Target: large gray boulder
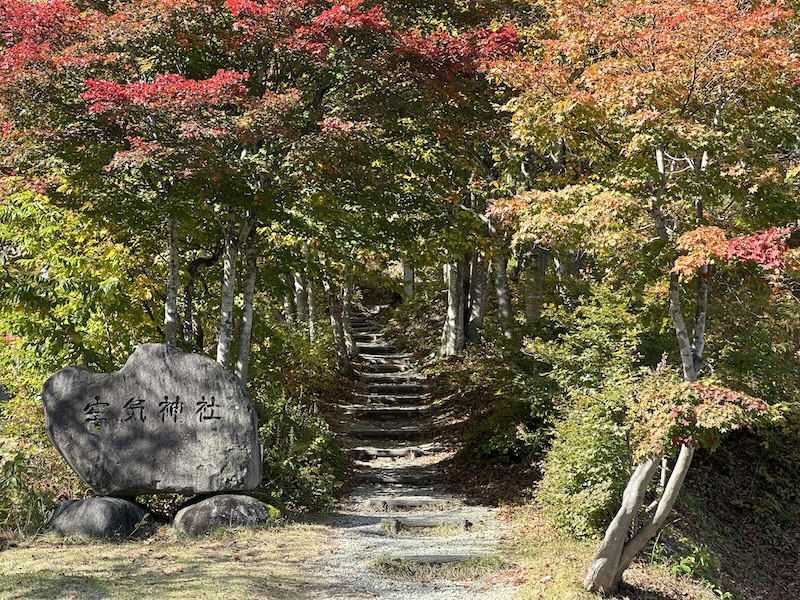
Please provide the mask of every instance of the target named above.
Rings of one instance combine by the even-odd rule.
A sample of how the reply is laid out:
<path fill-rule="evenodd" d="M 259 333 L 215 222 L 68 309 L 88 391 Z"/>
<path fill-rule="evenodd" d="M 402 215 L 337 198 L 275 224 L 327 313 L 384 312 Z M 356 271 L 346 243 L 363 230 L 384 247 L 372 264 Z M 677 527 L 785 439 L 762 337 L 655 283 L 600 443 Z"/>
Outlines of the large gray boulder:
<path fill-rule="evenodd" d="M 218 528 L 254 527 L 269 522 L 272 517 L 270 506 L 250 496 L 229 494 L 224 494 L 211 497 L 182 509 L 176 514 L 173 524 L 178 531 L 192 536 L 204 535 Z"/>
<path fill-rule="evenodd" d="M 185 353 L 162 344 L 144 344 L 134 352 L 120 371 L 108 374 L 98 374 L 83 368 L 68 367 L 55 373 L 43 386 L 43 399 L 48 436 L 76 473 L 99 494 L 121 496 L 162 493 L 193 494 L 251 490 L 259 484 L 262 473 L 262 457 L 254 408 L 238 378 L 206 356 Z"/>
<path fill-rule="evenodd" d="M 118 498 L 99 497 L 80 500 L 68 500 L 60 503 L 55 510 L 47 525 L 48 530 L 62 536 L 73 536 L 84 538 L 129 537 L 145 517 L 146 513 L 142 507 L 132 502 Z"/>

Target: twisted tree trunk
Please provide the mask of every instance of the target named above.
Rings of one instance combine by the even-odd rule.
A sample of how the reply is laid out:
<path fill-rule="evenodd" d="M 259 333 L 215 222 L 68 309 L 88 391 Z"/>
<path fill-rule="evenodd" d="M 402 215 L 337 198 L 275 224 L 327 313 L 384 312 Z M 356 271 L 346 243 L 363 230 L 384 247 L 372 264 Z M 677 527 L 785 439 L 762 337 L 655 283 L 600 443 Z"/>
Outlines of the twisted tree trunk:
<path fill-rule="evenodd" d="M 664 523 L 674 505 L 692 462 L 694 447 L 682 444 L 671 475 L 656 501 L 650 505 L 655 509 L 647 521 L 628 539 L 634 520 L 641 510 L 644 496 L 659 466 L 662 456 L 653 457 L 636 468 L 624 492 L 622 506 L 609 527 L 603 541 L 584 579 L 584 586 L 590 591 L 610 594 L 615 591 L 622 579 L 623 574 L 634 558 L 646 545 Z M 673 324 L 680 352 L 684 381 L 695 382 L 702 364 L 708 299 L 708 264 L 699 267 L 697 274 L 699 280 L 696 290 L 693 330 L 689 332 L 681 307 L 681 289 L 678 274 L 671 272 L 669 284 L 668 311 Z M 652 200 L 651 211 L 658 234 L 663 242 L 669 242 L 669 237 L 660 205 L 660 195 Z M 666 172 L 663 149 L 656 149 L 656 158 L 660 179 L 657 189 L 661 195 L 665 189 Z M 696 206 L 696 224 L 701 224 L 703 217 L 702 201 L 698 200 Z"/>

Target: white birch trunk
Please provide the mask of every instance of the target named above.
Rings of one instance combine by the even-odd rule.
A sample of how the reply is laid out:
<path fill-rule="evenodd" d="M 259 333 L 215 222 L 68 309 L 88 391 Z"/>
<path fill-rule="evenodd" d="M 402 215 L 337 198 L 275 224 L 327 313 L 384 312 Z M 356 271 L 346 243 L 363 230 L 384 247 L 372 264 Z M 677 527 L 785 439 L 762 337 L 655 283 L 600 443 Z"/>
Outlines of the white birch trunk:
<path fill-rule="evenodd" d="M 283 301 L 283 317 L 286 322 L 292 323 L 296 321 L 296 313 L 294 301 L 294 279 L 285 275 L 280 275 L 279 278 L 284 286 Z"/>
<path fill-rule="evenodd" d="M 625 543 L 625 538 L 636 515 L 641 507 L 643 497 L 658 467 L 658 458 L 654 458 L 639 466 L 630 480 L 623 497 L 623 506 L 608 529 L 604 540 L 584 580 L 584 586 L 590 591 L 608 594 L 613 593 L 621 581 L 624 572 L 635 557 L 664 524 L 677 499 L 693 458 L 694 447 L 682 445 L 673 470 L 656 503 L 652 517 L 634 533 L 630 540 Z M 688 330 L 681 305 L 681 288 L 677 273 L 670 273 L 668 309 L 674 328 L 680 352 L 684 381 L 696 382 L 703 357 L 708 297 L 708 264 L 698 268 L 698 281 L 695 300 L 695 316 L 692 332 Z M 654 198 L 651 208 L 655 225 L 661 239 L 668 242 L 668 234 L 660 207 L 659 198 Z M 664 151 L 657 148 L 656 157 L 661 193 L 665 187 Z M 696 222 L 698 226 L 702 221 L 702 202 L 698 201 L 696 208 Z M 627 497 L 629 488 L 636 488 L 636 498 L 633 493 Z M 636 512 L 628 519 L 634 507 Z"/>
<path fill-rule="evenodd" d="M 465 317 L 464 286 L 465 266 L 463 260 L 448 264 L 446 271 L 446 279 L 448 286 L 448 293 L 447 314 L 444 325 L 440 352 L 442 356 L 454 356 L 460 353 L 465 347 Z"/>
<path fill-rule="evenodd" d="M 319 311 L 318 298 L 313 284 L 310 279 L 307 282 L 308 314 L 308 335 L 310 343 L 315 344 L 317 337 L 317 329 L 319 317 Z"/>
<path fill-rule="evenodd" d="M 234 296 L 236 280 L 236 263 L 238 252 L 237 217 L 237 209 L 229 206 L 226 225 L 223 258 L 223 269 L 221 291 L 220 322 L 217 347 L 217 363 L 228 369 L 230 358 L 233 329 Z"/>
<path fill-rule="evenodd" d="M 349 357 L 353 358 L 359 355 L 358 347 L 355 341 L 352 325 L 353 303 L 353 282 L 352 265 L 349 257 L 344 260 L 344 279 L 342 295 L 342 321 L 346 346 Z"/>
<path fill-rule="evenodd" d="M 343 320 L 343 303 L 340 297 L 329 280 L 326 276 L 323 280 L 323 287 L 325 292 L 330 314 L 329 316 L 333 334 L 334 351 L 337 368 L 340 374 L 347 376 L 353 376 L 353 371 L 350 362 L 345 336 Z"/>
<path fill-rule="evenodd" d="M 415 282 L 415 276 L 414 271 L 410 264 L 406 261 L 402 261 L 403 272 L 404 292 L 405 299 L 410 299 L 414 296 Z"/>
<path fill-rule="evenodd" d="M 180 274 L 179 255 L 178 220 L 174 217 L 170 217 L 169 222 L 169 269 L 167 289 L 165 298 L 164 321 L 165 344 L 171 347 L 177 347 L 178 316 L 177 297 Z"/>
<path fill-rule="evenodd" d="M 309 310 L 308 307 L 308 295 L 306 279 L 305 275 L 301 272 L 294 272 L 294 296 L 297 318 L 298 323 L 307 323 Z"/>
<path fill-rule="evenodd" d="M 475 254 L 471 264 L 471 272 L 469 298 L 469 316 L 466 334 L 468 341 L 475 344 L 481 342 L 481 334 L 484 324 L 487 302 L 488 274 L 488 262 L 479 252 Z"/>
<path fill-rule="evenodd" d="M 257 225 L 255 217 L 249 214 L 248 219 L 249 234 L 247 238 L 245 249 L 246 271 L 243 298 L 243 310 L 235 372 L 244 386 L 247 382 L 250 357 L 252 346 L 252 334 L 254 318 L 254 304 L 257 275 L 257 233 Z"/>
<path fill-rule="evenodd" d="M 507 271 L 508 259 L 503 257 L 497 257 L 492 262 L 497 299 L 501 330 L 505 339 L 509 340 L 513 339 L 512 319 L 513 315 L 511 299 L 511 295 L 508 282 Z"/>

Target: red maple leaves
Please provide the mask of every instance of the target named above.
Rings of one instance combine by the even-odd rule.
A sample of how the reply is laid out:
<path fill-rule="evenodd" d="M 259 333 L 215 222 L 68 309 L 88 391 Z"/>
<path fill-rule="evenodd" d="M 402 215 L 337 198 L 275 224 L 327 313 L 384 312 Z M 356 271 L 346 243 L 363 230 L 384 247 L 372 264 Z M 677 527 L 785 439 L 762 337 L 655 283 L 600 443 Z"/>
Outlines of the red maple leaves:
<path fill-rule="evenodd" d="M 418 31 L 398 34 L 399 52 L 416 57 L 435 66 L 444 66 L 468 76 L 473 75 L 483 63 L 508 57 L 515 53 L 519 45 L 519 39 L 516 30 L 509 25 L 495 31 L 484 28 L 460 35 L 453 35 L 445 31 L 436 31 L 426 36 Z"/>
<path fill-rule="evenodd" d="M 752 261 L 767 271 L 786 268 L 786 256 L 789 249 L 786 241 L 795 229 L 794 227 L 774 227 L 754 234 L 727 239 L 725 232 L 718 227 L 704 226 L 688 232 L 679 237 L 677 243 L 678 249 L 687 253 L 675 261 L 672 271 L 683 276 L 692 276 L 697 268 L 714 262 L 737 261 Z"/>
<path fill-rule="evenodd" d="M 50 0 L 39 2 L 29 2 L 17 0 L 3 0 L 0 4 L 0 36 L 6 46 L 12 46 L 23 41 L 28 41 L 35 44 L 57 40 L 65 34 L 73 32 L 80 26 L 79 17 L 79 11 L 66 0 Z"/>
<path fill-rule="evenodd" d="M 179 104 L 185 109 L 194 107 L 211 106 L 239 105 L 248 92 L 245 84 L 250 74 L 223 70 L 219 70 L 214 76 L 205 80 L 190 80 L 179 75 L 171 74 L 158 76 L 152 83 L 138 82 L 123 84 L 101 80 L 89 80 L 85 82 L 86 90 L 80 97 L 89 104 L 89 113 L 98 114 L 132 107 L 156 108 L 175 103 Z"/>

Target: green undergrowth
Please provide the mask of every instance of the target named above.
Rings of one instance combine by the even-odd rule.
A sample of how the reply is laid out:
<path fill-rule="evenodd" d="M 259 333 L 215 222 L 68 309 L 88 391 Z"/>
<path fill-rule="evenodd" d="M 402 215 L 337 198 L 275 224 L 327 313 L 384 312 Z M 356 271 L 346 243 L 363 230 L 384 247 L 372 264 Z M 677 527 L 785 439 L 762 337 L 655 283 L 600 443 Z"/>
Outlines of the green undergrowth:
<path fill-rule="evenodd" d="M 248 391 L 258 414 L 259 433 L 264 450 L 264 477 L 254 495 L 284 511 L 295 512 L 326 509 L 331 506 L 340 487 L 345 460 L 328 424 L 320 412 L 320 406 L 346 393 L 347 382 L 335 374 L 328 331 L 322 332 L 316 345 L 309 344 L 304 332 L 287 326 L 261 323 L 256 332 Z M 0 520 L 0 530 L 28 536 L 40 529 L 50 511 L 60 500 L 90 496 L 92 492 L 72 471 L 47 438 L 40 396 L 41 386 L 51 372 L 65 365 L 59 362 L 67 357 L 51 356 L 49 361 L 29 360 L 32 350 L 19 338 L 12 343 L 0 344 L 0 367 L 5 367 L 0 381 L 11 397 L 0 405 Z M 170 494 L 138 497 L 160 519 L 167 520 L 190 498 Z M 89 363 L 87 367 L 100 371 L 111 368 L 99 363 Z M 127 356 L 120 355 L 116 363 L 117 368 L 123 364 Z"/>
<path fill-rule="evenodd" d="M 398 558 L 380 557 L 375 559 L 369 566 L 369 570 L 374 573 L 389 578 L 403 580 L 426 581 L 438 579 L 465 580 L 485 578 L 497 574 L 510 566 L 499 556 L 491 555 L 483 557 L 473 557 L 451 562 L 424 562 L 412 561 Z"/>

